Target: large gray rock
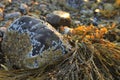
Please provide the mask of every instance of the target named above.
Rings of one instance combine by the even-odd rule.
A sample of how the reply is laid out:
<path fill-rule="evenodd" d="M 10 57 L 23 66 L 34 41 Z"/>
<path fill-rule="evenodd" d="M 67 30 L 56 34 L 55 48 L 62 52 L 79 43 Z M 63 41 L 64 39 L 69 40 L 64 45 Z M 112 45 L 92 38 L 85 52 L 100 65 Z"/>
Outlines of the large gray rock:
<path fill-rule="evenodd" d="M 55 50 L 59 50 L 57 49 L 61 50 L 62 53 L 60 54 L 64 54 L 67 53 L 67 52 L 70 48 L 69 44 L 64 40 L 62 35 L 59 33 L 49 24 L 48 23 L 41 20 L 37 19 L 27 16 L 22 16 L 24 17 L 19 18 L 12 23 L 8 29 L 8 33 L 9 32 L 15 31 L 19 33 L 19 34 L 26 33 L 29 35 L 31 44 L 32 46 L 32 48 L 27 54 L 21 55 L 19 53 L 15 53 L 15 55 L 21 56 L 23 56 L 21 57 L 26 56 L 26 58 L 30 58 L 28 59 L 32 58 L 42 55 L 42 52 L 48 49 L 53 48 Z M 22 62 L 25 62 L 23 66 L 29 68 L 33 69 L 36 68 L 40 67 L 39 62 L 37 59 L 34 59 L 32 63 L 28 64 L 27 64 L 24 59 Z M 14 60 L 13 63 L 16 63 Z M 20 60 L 22 59 L 17 59 Z M 12 55 L 12 52 L 11 53 Z"/>

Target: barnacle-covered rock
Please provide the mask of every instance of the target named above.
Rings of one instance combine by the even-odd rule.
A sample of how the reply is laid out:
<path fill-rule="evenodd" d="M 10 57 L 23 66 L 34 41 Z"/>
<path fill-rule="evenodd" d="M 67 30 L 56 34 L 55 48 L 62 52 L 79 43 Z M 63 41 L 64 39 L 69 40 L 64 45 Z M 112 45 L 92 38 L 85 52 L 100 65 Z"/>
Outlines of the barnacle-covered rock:
<path fill-rule="evenodd" d="M 11 43 L 10 50 L 8 48 L 8 52 L 7 54 L 9 54 L 9 56 L 13 56 L 8 53 L 13 53 L 15 53 L 13 54 L 19 56 L 19 57 L 18 61 L 22 59 L 22 61 L 19 61 L 25 64 L 21 66 L 23 66 L 29 68 L 37 68 L 39 67 L 38 63 L 39 64 L 38 60 L 34 57 L 41 56 L 43 51 L 48 49 L 53 48 L 53 51 L 58 50 L 58 49 L 61 50 L 61 54 L 63 54 L 67 53 L 68 50 L 69 52 L 70 46 L 67 42 L 67 41 L 64 40 L 62 35 L 59 33 L 49 24 L 48 23 L 41 20 L 37 19 L 27 16 L 22 16 L 24 17 L 19 18 L 12 23 L 8 29 L 7 33 L 8 32 L 12 32 L 14 31 L 20 34 L 23 34 L 28 33 L 26 34 L 30 37 L 29 38 L 32 48 L 31 49 L 30 46 L 27 47 L 26 44 L 26 40 L 24 38 L 26 37 L 19 37 L 20 41 L 18 41 L 18 42 L 25 40 L 25 41 L 20 44 L 19 43 L 17 46 L 16 44 L 18 43 L 13 43 L 15 42 L 14 39 L 15 37 L 12 36 L 15 36 L 16 35 L 11 36 L 10 34 L 8 37 L 14 37 L 13 38 L 13 40 L 8 39 L 10 40 L 8 44 L 7 42 L 7 45 L 10 45 Z M 21 48 L 23 47 L 28 48 L 30 48 L 30 50 L 25 53 L 24 55 L 24 48 L 22 53 L 18 52 L 20 50 L 22 50 L 18 48 L 18 50 L 14 51 L 13 45 L 11 44 L 14 44 L 16 45 L 15 47 L 19 47 L 18 46 L 21 45 Z M 32 64 L 26 65 L 25 63 L 27 62 L 24 62 L 26 58 L 33 59 L 33 60 Z M 25 57 L 24 59 L 22 58 Z M 14 59 L 13 62 L 14 64 Z M 17 34 L 16 37 L 17 38 Z"/>

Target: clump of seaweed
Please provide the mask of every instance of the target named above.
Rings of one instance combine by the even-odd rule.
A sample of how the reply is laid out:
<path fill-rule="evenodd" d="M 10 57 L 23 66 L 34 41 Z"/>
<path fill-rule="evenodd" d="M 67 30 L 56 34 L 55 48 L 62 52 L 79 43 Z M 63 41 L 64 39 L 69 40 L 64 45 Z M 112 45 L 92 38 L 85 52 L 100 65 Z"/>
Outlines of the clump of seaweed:
<path fill-rule="evenodd" d="M 27 55 L 29 51 L 31 51 L 32 48 L 29 37 L 26 33 L 22 34 L 20 34 L 17 32 L 12 31 L 10 32 L 6 32 L 6 33 L 1 45 L 3 46 L 1 47 L 3 52 L 5 55 L 6 64 L 8 68 L 8 69 L 12 69 L 16 67 L 17 68 L 18 67 L 22 67 L 23 65 L 23 60 L 25 59 L 25 55 Z"/>
<path fill-rule="evenodd" d="M 99 42 L 104 38 L 107 33 L 108 35 L 108 31 L 109 33 L 110 31 L 115 29 L 116 27 L 116 23 L 112 23 L 114 24 L 103 27 L 98 26 L 100 27 L 96 27 L 92 25 L 86 26 L 82 25 L 77 27 L 78 28 L 73 28 L 71 32 L 70 31 L 70 35 L 71 35 L 73 36 L 68 38 L 71 40 L 75 40 L 73 41 L 77 40 L 82 41 L 89 40 L 94 43 L 97 41 Z"/>
<path fill-rule="evenodd" d="M 51 76 L 47 79 L 54 80 L 54 79 L 61 80 L 118 80 L 120 75 L 119 66 L 120 66 L 119 62 L 120 64 L 119 58 L 120 60 L 120 47 L 114 45 L 108 42 L 105 43 L 107 44 L 101 44 L 97 43 L 93 45 L 91 45 L 87 43 L 77 43 L 77 47 L 78 46 L 74 52 L 73 51 L 72 55 L 67 58 L 61 63 L 56 67 L 58 68 L 54 70 L 56 71 L 52 71 L 49 76 Z"/>

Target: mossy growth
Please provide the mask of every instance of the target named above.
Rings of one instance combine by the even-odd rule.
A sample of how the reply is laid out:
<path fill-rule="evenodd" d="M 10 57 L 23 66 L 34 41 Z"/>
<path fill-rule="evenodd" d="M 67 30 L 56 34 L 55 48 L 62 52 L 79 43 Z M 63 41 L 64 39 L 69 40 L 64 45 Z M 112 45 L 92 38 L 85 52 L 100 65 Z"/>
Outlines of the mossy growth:
<path fill-rule="evenodd" d="M 29 53 L 27 52 L 30 52 L 32 48 L 29 37 L 29 35 L 25 33 L 21 34 L 17 33 L 19 32 L 9 31 L 11 32 L 6 32 L 6 33 L 2 42 L 2 49 L 5 55 L 6 63 L 6 64 L 8 68 L 9 69 L 13 69 L 13 67 L 18 68 L 18 67 L 22 67 L 23 65 L 23 60 L 25 59 L 25 55 Z"/>
<path fill-rule="evenodd" d="M 30 58 L 26 58 L 24 61 L 26 68 L 33 69 L 34 69 L 34 67 L 37 63 L 38 68 L 43 68 L 44 70 L 47 66 L 56 64 L 62 60 L 63 60 L 64 56 L 63 58 L 62 51 L 59 49 L 54 51 L 54 48 L 51 48 L 48 50 L 43 51 L 41 55 L 37 55 L 36 57 Z M 35 63 L 36 63 L 36 64 L 35 65 Z"/>
<path fill-rule="evenodd" d="M 101 10 L 100 13 L 101 13 L 103 17 L 110 18 L 116 15 L 117 15 L 118 11 L 116 10 L 111 11 L 109 10 Z"/>
<path fill-rule="evenodd" d="M 10 32 L 6 32 L 6 35 L 3 40 L 2 45 L 2 49 L 5 55 L 6 66 L 9 70 L 17 68 L 24 69 L 32 69 L 36 68 L 43 67 L 53 64 L 53 63 L 62 59 L 61 57 L 63 57 L 62 52 L 60 49 L 56 50 L 53 49 L 55 48 L 51 48 L 49 49 L 44 51 L 42 54 L 38 55 L 32 57 L 32 55 L 30 58 L 29 54 L 32 50 L 32 45 L 29 38 L 29 35 L 25 33 L 21 34 L 20 34 L 17 32 L 12 31 Z"/>

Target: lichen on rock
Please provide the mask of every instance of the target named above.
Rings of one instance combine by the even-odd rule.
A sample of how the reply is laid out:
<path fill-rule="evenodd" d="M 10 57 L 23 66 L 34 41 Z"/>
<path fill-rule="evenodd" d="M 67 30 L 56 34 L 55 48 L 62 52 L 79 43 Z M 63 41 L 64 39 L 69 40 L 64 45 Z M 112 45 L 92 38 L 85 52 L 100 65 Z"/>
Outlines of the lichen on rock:
<path fill-rule="evenodd" d="M 24 33 L 22 34 L 17 33 L 19 32 L 12 31 L 10 32 L 6 32 L 6 36 L 5 36 L 3 41 L 2 42 L 2 48 L 1 46 L 3 53 L 4 51 L 6 63 L 9 69 L 12 69 L 14 67 L 18 68 L 19 67 L 23 67 L 23 60 L 25 60 L 26 55 L 31 51 L 32 47 L 31 42 L 30 44 L 30 40 L 28 34 Z"/>
<path fill-rule="evenodd" d="M 14 65 L 19 67 L 22 68 L 26 67 L 32 69 L 40 67 L 42 65 L 39 65 L 40 60 L 36 59 L 39 58 L 44 54 L 43 51 L 52 49 L 53 51 L 60 50 L 61 52 L 61 54 L 63 54 L 67 53 L 70 49 L 71 47 L 66 40 L 64 40 L 62 35 L 59 33 L 49 24 L 48 23 L 41 20 L 37 19 L 27 16 L 22 16 L 24 17 L 19 18 L 12 23 L 8 29 L 6 33 L 6 36 L 4 40 L 3 41 L 3 51 L 5 52 L 7 59 L 6 57 L 6 61 L 8 59 L 9 64 L 14 66 Z M 30 60 L 31 58 L 32 62 L 28 65 L 27 64 L 27 59 Z"/>

